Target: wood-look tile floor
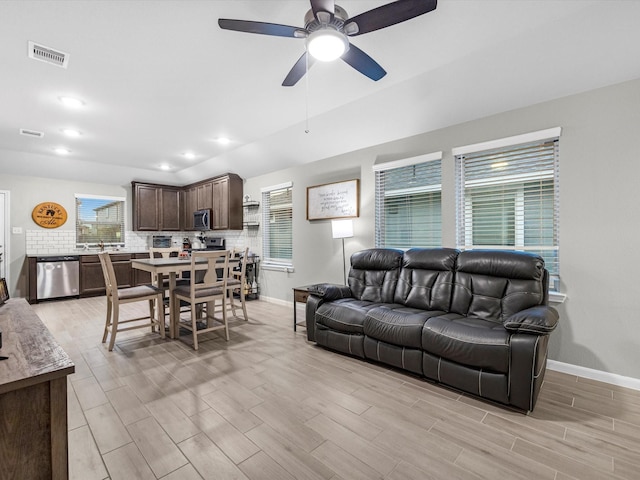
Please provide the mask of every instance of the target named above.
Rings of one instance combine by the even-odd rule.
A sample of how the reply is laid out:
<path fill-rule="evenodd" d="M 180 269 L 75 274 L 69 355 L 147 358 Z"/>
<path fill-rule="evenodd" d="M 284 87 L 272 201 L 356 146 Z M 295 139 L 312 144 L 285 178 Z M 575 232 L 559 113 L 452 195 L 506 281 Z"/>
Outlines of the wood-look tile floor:
<path fill-rule="evenodd" d="M 202 336 L 198 353 L 182 341 L 162 339 L 144 329 L 119 334 L 113 353 L 100 343 L 106 305 L 104 297 L 37 304 L 34 309 L 76 363 L 76 373 L 69 378 L 68 400 L 69 458 L 71 479 L 107 479 L 328 479 L 545 479 L 640 478 L 640 392 L 548 371 L 535 411 L 527 416 L 467 397 L 401 372 L 328 351 L 307 342 L 304 327 L 292 332 L 292 308 L 259 301 L 248 302 L 250 320 L 231 319 L 229 343 L 213 332 Z M 124 311 L 134 314 L 135 305 L 126 305 Z"/>

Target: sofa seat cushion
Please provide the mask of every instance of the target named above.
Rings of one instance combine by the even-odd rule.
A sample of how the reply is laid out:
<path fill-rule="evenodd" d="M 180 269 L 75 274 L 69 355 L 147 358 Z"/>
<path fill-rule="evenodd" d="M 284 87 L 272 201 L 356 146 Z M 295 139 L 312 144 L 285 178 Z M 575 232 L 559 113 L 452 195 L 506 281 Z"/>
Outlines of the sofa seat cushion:
<path fill-rule="evenodd" d="M 438 311 L 427 311 L 419 309 L 411 308 L 398 304 L 386 304 L 370 309 L 366 317 L 364 325 L 364 332 L 368 337 L 391 344 L 403 347 L 410 347 L 419 349 L 423 346 L 421 341 L 423 328 L 425 323 L 430 317 L 444 315 L 446 312 Z"/>
<path fill-rule="evenodd" d="M 348 298 L 321 304 L 316 311 L 315 318 L 317 324 L 339 332 L 350 333 L 363 334 L 363 327 L 367 313 L 373 308 L 377 307 L 381 304 L 372 302 Z"/>
<path fill-rule="evenodd" d="M 510 346 L 510 334 L 501 324 L 477 318 L 467 317 L 458 314 L 451 313 L 431 318 L 426 321 L 422 333 L 422 349 L 432 354 L 460 364 L 500 373 L 505 373 L 509 372 Z"/>

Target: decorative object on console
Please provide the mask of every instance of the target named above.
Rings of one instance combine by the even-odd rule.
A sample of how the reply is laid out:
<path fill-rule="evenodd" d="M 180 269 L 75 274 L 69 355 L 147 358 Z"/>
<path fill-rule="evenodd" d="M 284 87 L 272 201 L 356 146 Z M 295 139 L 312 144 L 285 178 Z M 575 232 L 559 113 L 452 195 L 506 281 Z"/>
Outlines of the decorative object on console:
<path fill-rule="evenodd" d="M 386 71 L 372 58 L 349 41 L 348 36 L 355 36 L 381 29 L 406 21 L 434 10 L 437 5 L 437 0 L 400 0 L 386 4 L 350 18 L 343 8 L 335 4 L 334 0 L 310 0 L 311 8 L 304 17 L 304 28 L 292 26 L 254 21 L 219 19 L 218 24 L 223 29 L 274 36 L 306 39 L 306 50 L 293 67 L 283 82 L 282 86 L 293 86 L 304 76 L 316 59 L 322 61 L 331 61 L 339 58 L 364 75 L 375 81 L 379 80 L 386 75 Z"/>
<path fill-rule="evenodd" d="M 350 219 L 343 220 L 332 220 L 332 237 L 335 239 L 342 239 L 343 266 L 343 277 L 344 285 L 348 284 L 347 283 L 346 278 L 346 261 L 345 252 L 344 239 L 353 237 L 353 221 Z"/>

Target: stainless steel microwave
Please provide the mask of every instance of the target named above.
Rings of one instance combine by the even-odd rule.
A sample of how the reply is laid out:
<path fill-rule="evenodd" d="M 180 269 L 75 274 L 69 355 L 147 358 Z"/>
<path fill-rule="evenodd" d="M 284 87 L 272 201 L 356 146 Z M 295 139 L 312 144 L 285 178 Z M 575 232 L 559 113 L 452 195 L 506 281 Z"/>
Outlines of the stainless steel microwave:
<path fill-rule="evenodd" d="M 194 229 L 202 231 L 211 229 L 211 225 L 212 209 L 204 209 L 202 210 L 198 210 L 194 212 L 194 222 L 193 220 Z"/>

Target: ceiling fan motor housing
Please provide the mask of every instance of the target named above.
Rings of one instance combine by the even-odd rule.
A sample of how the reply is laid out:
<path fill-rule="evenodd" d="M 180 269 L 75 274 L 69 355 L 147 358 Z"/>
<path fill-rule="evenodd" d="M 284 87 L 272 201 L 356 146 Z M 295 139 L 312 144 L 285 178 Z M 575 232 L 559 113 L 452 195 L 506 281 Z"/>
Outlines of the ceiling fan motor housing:
<path fill-rule="evenodd" d="M 332 18 L 329 12 L 319 12 L 318 15 L 319 19 L 317 19 L 311 9 L 307 12 L 304 19 L 305 25 L 305 29 L 311 33 L 322 28 L 332 28 L 342 33 L 346 20 L 349 18 L 347 12 L 341 7 L 335 4 L 335 12 Z"/>

